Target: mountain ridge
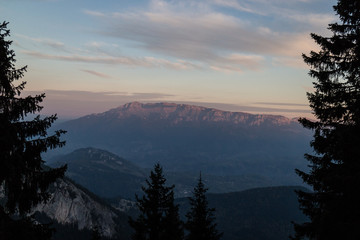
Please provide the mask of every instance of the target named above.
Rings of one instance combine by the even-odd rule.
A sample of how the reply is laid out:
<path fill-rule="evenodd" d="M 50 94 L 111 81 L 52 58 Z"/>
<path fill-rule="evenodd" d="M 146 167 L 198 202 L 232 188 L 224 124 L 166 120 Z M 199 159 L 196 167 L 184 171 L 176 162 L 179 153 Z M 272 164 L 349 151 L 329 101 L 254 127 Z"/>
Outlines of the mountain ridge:
<path fill-rule="evenodd" d="M 93 114 L 82 117 L 82 118 L 95 117 L 103 117 L 107 115 L 119 119 L 134 116 L 149 120 L 170 120 L 174 124 L 182 122 L 196 121 L 201 122 L 229 122 L 237 124 L 246 124 L 251 126 L 255 126 L 267 123 L 269 124 L 286 125 L 297 122 L 297 118 L 288 118 L 280 115 L 260 114 L 253 114 L 242 112 L 236 112 L 220 110 L 215 108 L 210 108 L 194 105 L 170 103 L 171 102 L 149 103 L 131 102 L 109 110 L 102 113 Z"/>
<path fill-rule="evenodd" d="M 215 109 L 183 104 L 165 103 L 150 103 L 144 104 L 137 102 L 132 102 L 99 114 L 89 115 L 57 125 L 57 127 L 68 131 L 64 137 L 67 143 L 65 147 L 59 150 L 58 154 L 69 153 L 79 148 L 94 147 L 112 152 L 143 168 L 151 168 L 155 163 L 160 162 L 165 170 L 175 172 L 200 172 L 218 176 L 235 175 L 261 175 L 267 178 L 272 178 L 280 184 L 301 184 L 294 172 L 295 168 L 306 169 L 306 163 L 303 159 L 303 154 L 309 151 L 310 131 L 302 127 L 297 121 L 280 116 L 272 115 L 255 115 L 246 113 L 222 111 Z"/>
<path fill-rule="evenodd" d="M 102 197 L 117 196 L 122 196 L 128 198 L 134 196 L 135 192 L 132 190 L 138 187 L 140 192 L 140 184 L 146 177 L 144 170 L 130 162 L 110 152 L 91 147 L 87 148 L 78 149 L 68 154 L 59 156 L 54 158 L 49 161 L 50 166 L 55 167 L 67 164 L 68 168 L 66 175 L 67 176 L 96 194 Z"/>

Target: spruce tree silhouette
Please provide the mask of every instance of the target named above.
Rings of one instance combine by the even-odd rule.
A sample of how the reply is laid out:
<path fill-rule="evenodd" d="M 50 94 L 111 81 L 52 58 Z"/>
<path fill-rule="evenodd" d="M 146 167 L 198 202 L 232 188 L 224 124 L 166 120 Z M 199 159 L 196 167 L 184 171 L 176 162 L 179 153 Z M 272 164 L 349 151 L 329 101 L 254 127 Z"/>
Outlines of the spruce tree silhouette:
<path fill-rule="evenodd" d="M 191 207 L 190 211 L 186 214 L 187 220 L 185 227 L 188 231 L 188 235 L 186 236 L 186 240 L 219 240 L 223 234 L 217 232 L 214 214 L 215 210 L 214 208 L 209 208 L 207 199 L 205 194 L 208 189 L 204 186 L 200 173 L 200 176 L 197 185 L 194 189 L 193 193 L 193 197 L 189 198 L 190 203 Z"/>
<path fill-rule="evenodd" d="M 309 222 L 294 225 L 296 234 L 292 239 L 360 239 L 360 203 L 360 73 L 360 0 L 339 0 L 334 8 L 340 20 L 338 23 L 329 24 L 329 29 L 332 33 L 332 37 L 325 37 L 314 34 L 310 35 L 321 48 L 317 53 L 313 51 L 308 55 L 303 55 L 305 61 L 311 68 L 309 74 L 315 79 L 314 86 L 315 91 L 308 94 L 310 105 L 317 120 L 299 119 L 303 126 L 314 131 L 314 137 L 311 143 L 315 154 L 305 154 L 306 159 L 310 162 L 310 172 L 306 173 L 299 170 L 295 170 L 302 179 L 313 188 L 313 192 L 298 192 L 299 200 L 302 211 L 310 218 Z"/>
<path fill-rule="evenodd" d="M 140 211 L 140 214 L 135 221 L 130 217 L 129 222 L 130 226 L 134 229 L 134 233 L 131 238 L 134 240 L 179 240 L 183 239 L 183 224 L 180 219 L 178 212 L 178 205 L 174 205 L 174 185 L 170 187 L 165 186 L 166 180 L 163 174 L 163 170 L 160 164 L 156 164 L 153 171 L 151 171 L 149 179 L 146 180 L 147 187 L 142 187 L 144 194 L 141 198 L 136 195 L 137 205 Z"/>
<path fill-rule="evenodd" d="M 25 86 L 26 82 L 22 82 L 17 85 L 13 82 L 22 78 L 26 70 L 26 66 L 19 69 L 15 69 L 15 52 L 9 48 L 12 42 L 6 39 L 10 34 L 10 30 L 7 29 L 8 22 L 3 22 L 0 26 L 0 189 L 5 195 L 5 203 L 0 205 L 0 235 L 2 239 L 50 239 L 52 231 L 47 225 L 36 224 L 33 220 L 25 216 L 33 206 L 39 203 L 47 200 L 48 196 L 47 190 L 48 186 L 58 178 L 63 176 L 67 166 L 55 169 L 44 169 L 41 153 L 54 148 L 63 146 L 65 143 L 60 141 L 60 135 L 65 132 L 60 130 L 48 137 L 47 130 L 57 118 L 56 115 L 44 118 L 36 117 L 32 120 L 24 119 L 30 114 L 35 114 L 43 108 L 39 105 L 45 97 L 44 94 L 33 96 L 21 97 L 20 95 Z M 17 217 L 17 221 L 11 217 L 14 213 Z"/>
<path fill-rule="evenodd" d="M 92 230 L 91 236 L 91 240 L 101 240 L 102 238 L 101 231 L 99 227 L 99 225 L 98 227 L 97 225 L 93 227 Z"/>

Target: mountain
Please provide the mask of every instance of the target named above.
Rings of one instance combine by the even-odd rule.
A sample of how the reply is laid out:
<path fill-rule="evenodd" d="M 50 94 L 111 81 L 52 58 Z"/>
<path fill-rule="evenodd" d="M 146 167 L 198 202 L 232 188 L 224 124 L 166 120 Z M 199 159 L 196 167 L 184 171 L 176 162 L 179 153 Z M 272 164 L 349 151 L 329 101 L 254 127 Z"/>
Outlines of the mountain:
<path fill-rule="evenodd" d="M 56 227 L 57 231 L 55 235 L 55 239 L 62 239 L 59 236 L 67 237 L 65 238 L 70 240 L 69 235 L 77 235 L 81 238 L 76 239 L 83 239 L 90 234 L 93 227 L 97 226 L 104 237 L 107 237 L 113 239 L 119 239 L 128 238 L 130 235 L 130 228 L 127 222 L 128 218 L 126 214 L 113 208 L 98 197 L 79 185 L 67 178 L 57 180 L 50 188 L 49 191 L 51 193 L 49 201 L 45 204 L 39 204 L 31 212 L 38 218 L 40 222 L 55 222 L 54 225 Z"/>
<path fill-rule="evenodd" d="M 57 167 L 66 164 L 68 165 L 67 176 L 96 194 L 103 197 L 108 197 L 121 196 L 127 198 L 132 198 L 135 194 L 141 192 L 141 185 L 146 178 L 146 171 L 130 162 L 118 156 L 107 151 L 93 148 L 84 148 L 82 149 L 78 149 L 68 154 L 55 157 L 50 162 L 50 166 Z"/>
<path fill-rule="evenodd" d="M 300 187 L 270 187 L 266 188 L 261 188 L 251 189 L 239 192 L 220 194 L 207 194 L 207 198 L 209 202 L 209 206 L 216 208 L 215 215 L 218 230 L 224 233 L 222 240 L 236 240 L 240 239 L 253 240 L 287 240 L 290 235 L 293 234 L 293 228 L 292 221 L 299 223 L 307 221 L 306 217 L 300 212 L 295 190 L 300 190 L 307 191 L 307 189 Z M 179 203 L 181 215 L 184 216 L 190 207 L 187 199 L 178 199 L 177 203 Z"/>
<path fill-rule="evenodd" d="M 68 154 L 59 156 L 51 159 L 51 166 L 58 167 L 67 163 L 68 167 L 66 175 L 75 181 L 101 197 L 110 198 L 119 197 L 129 199 L 134 199 L 135 194 L 141 194 L 141 186 L 145 184 L 145 180 L 150 173 L 150 169 L 141 168 L 134 164 L 114 154 L 104 150 L 93 148 L 82 148 L 74 151 Z M 206 183 L 211 187 L 212 192 L 217 193 L 221 193 L 233 191 L 238 191 L 254 187 L 274 185 L 270 179 L 265 179 L 258 176 L 243 175 L 239 176 L 218 176 L 203 174 L 206 179 Z M 198 177 L 198 173 L 171 172 L 166 171 L 165 174 L 169 185 L 176 184 L 176 196 L 181 197 L 188 196 L 196 183 Z"/>
<path fill-rule="evenodd" d="M 273 115 L 257 115 L 245 113 L 223 111 L 215 109 L 181 104 L 163 103 L 152 103 L 144 104 L 133 102 L 103 113 L 90 115 L 63 123 L 56 127 L 69 131 L 66 135 L 67 144 L 63 151 L 69 152 L 79 148 L 91 146 L 113 152 L 144 168 L 151 168 L 156 162 L 160 162 L 167 171 L 184 172 L 191 171 L 223 176 L 228 175 L 260 175 L 266 178 L 270 178 L 278 184 L 301 184 L 300 180 L 294 173 L 294 168 L 306 169 L 306 162 L 303 158 L 303 154 L 309 151 L 310 132 L 301 127 L 295 120 Z"/>
<path fill-rule="evenodd" d="M 223 111 L 211 108 L 207 108 L 199 106 L 170 103 L 150 103 L 144 104 L 137 102 L 132 102 L 103 113 L 86 116 L 83 118 L 99 117 L 105 119 L 127 119 L 136 117 L 151 122 L 165 120 L 168 124 L 177 125 L 186 122 L 216 122 L 242 124 L 252 126 L 257 125 L 257 126 L 266 124 L 273 125 L 288 125 L 294 121 L 294 120 L 286 118 L 282 116 L 268 115 L 256 115 L 247 113 Z"/>

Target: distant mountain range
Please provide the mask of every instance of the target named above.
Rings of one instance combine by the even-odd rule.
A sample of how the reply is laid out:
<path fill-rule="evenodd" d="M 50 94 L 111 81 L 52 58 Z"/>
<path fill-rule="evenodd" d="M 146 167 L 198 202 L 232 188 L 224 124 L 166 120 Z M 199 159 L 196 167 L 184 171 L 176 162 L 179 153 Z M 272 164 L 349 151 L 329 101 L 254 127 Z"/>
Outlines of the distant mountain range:
<path fill-rule="evenodd" d="M 303 154 L 309 151 L 310 132 L 301 127 L 296 120 L 274 115 L 256 115 L 245 113 L 223 111 L 215 109 L 181 104 L 165 103 L 152 103 L 144 104 L 133 102 L 103 113 L 86 116 L 57 125 L 57 127 L 68 131 L 65 137 L 67 141 L 66 147 L 56 153 L 68 153 L 79 148 L 94 147 L 110 151 L 144 168 L 151 168 L 156 162 L 160 162 L 167 171 L 203 173 L 221 176 L 238 175 L 255 175 L 270 179 L 277 184 L 295 185 L 302 183 L 294 173 L 295 168 L 306 169 L 306 162 L 303 158 Z"/>
<path fill-rule="evenodd" d="M 296 121 L 296 119 L 289 119 L 285 117 L 276 115 L 269 115 L 251 114 L 239 112 L 235 112 L 223 111 L 211 108 L 191 105 L 170 103 L 148 103 L 144 104 L 137 102 L 132 102 L 103 113 L 83 117 L 85 118 L 96 117 L 106 119 L 127 119 L 135 117 L 152 122 L 162 121 L 166 121 L 168 125 L 177 125 L 186 122 L 199 122 L 203 123 L 208 122 L 215 122 L 239 124 L 251 126 L 268 125 L 288 125 Z"/>

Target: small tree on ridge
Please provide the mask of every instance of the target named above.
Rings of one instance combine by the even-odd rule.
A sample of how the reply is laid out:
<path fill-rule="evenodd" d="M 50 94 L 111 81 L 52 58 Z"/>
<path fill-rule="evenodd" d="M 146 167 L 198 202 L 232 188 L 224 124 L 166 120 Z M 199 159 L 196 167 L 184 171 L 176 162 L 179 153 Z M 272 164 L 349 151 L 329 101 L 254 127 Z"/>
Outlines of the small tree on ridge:
<path fill-rule="evenodd" d="M 178 205 L 174 205 L 174 185 L 170 187 L 165 186 L 166 180 L 163 174 L 161 164 L 156 164 L 153 171 L 151 171 L 149 179 L 146 180 L 147 187 L 142 187 L 144 194 L 141 198 L 136 196 L 137 203 L 140 213 L 136 220 L 130 218 L 129 221 L 130 226 L 134 229 L 134 233 L 132 237 L 133 240 L 183 240 L 183 225 L 179 217 L 178 210 Z"/>
<path fill-rule="evenodd" d="M 193 197 L 190 197 L 189 199 L 191 207 L 190 211 L 186 214 L 187 220 L 185 227 L 188 231 L 188 235 L 186 236 L 186 240 L 219 240 L 223 234 L 218 232 L 216 228 L 217 224 L 214 223 L 215 219 L 214 214 L 215 208 L 208 208 L 208 202 L 205 194 L 208 189 L 204 185 L 200 174 L 198 182 L 193 192 Z"/>

